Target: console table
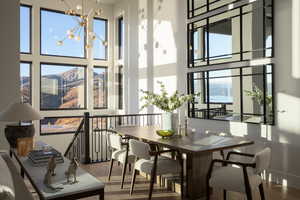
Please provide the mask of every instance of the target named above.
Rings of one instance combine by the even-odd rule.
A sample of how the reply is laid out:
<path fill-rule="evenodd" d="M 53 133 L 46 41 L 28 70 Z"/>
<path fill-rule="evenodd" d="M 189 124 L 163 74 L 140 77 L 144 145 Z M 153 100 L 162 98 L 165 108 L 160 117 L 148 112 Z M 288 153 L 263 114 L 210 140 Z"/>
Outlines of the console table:
<path fill-rule="evenodd" d="M 37 167 L 33 166 L 30 160 L 25 156 L 24 157 L 17 155 L 17 151 L 15 149 L 11 149 L 11 155 L 16 159 L 19 164 L 21 169 L 21 174 L 23 178 L 25 174 L 35 189 L 41 200 L 69 200 L 78 199 L 91 196 L 99 195 L 99 200 L 104 200 L 104 183 L 100 181 L 94 177 L 84 170 L 78 167 L 77 172 L 77 179 L 78 183 L 72 184 L 67 182 L 65 175 L 65 172 L 69 166 L 70 160 L 64 157 L 64 163 L 58 163 L 55 170 L 56 175 L 53 178 L 53 187 L 63 187 L 63 189 L 55 191 L 45 186 L 43 182 L 46 171 L 47 166 L 41 166 Z"/>

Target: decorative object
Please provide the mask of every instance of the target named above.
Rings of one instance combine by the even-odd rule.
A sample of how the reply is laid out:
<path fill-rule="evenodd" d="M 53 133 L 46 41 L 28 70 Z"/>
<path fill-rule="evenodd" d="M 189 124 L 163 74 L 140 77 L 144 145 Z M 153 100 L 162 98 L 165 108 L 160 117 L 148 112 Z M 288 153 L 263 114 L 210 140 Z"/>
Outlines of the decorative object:
<path fill-rule="evenodd" d="M 50 146 L 46 148 L 48 149 L 40 150 L 35 150 L 31 151 L 28 155 L 28 158 L 34 166 L 44 166 L 48 164 L 49 164 L 49 159 L 54 158 L 56 163 L 63 163 L 64 161 L 64 159 L 60 152 L 59 152 Z"/>
<path fill-rule="evenodd" d="M 53 155 L 49 160 L 48 165 L 48 169 L 51 173 L 52 176 L 55 176 L 55 172 L 56 164 L 55 155 Z"/>
<path fill-rule="evenodd" d="M 251 97 L 253 101 L 256 101 L 260 106 L 260 113 L 264 113 L 264 94 L 262 90 L 260 89 L 255 85 L 254 84 L 253 91 L 245 90 L 246 95 Z M 272 96 L 268 95 L 266 95 L 265 100 L 267 112 L 268 113 L 270 112 L 272 108 L 271 109 L 272 101 Z"/>
<path fill-rule="evenodd" d="M 5 131 L 5 135 L 11 147 L 16 148 L 17 146 L 17 139 L 20 138 L 29 137 L 33 137 L 35 132 L 34 125 L 31 123 L 22 123 L 22 121 L 27 121 L 38 120 L 42 119 L 38 112 L 34 110 L 30 104 L 26 103 L 13 103 L 7 107 L 7 109 L 0 113 L 0 121 L 11 122 L 18 122 L 18 124 L 10 124 L 6 126 Z"/>
<path fill-rule="evenodd" d="M 76 183 L 78 182 L 76 178 L 77 178 L 76 176 L 76 172 L 79 165 L 79 163 L 76 157 L 74 157 L 71 161 L 67 171 L 66 170 L 65 174 L 67 178 L 67 182 L 70 183 L 70 178 L 71 178 L 72 175 L 74 180 L 72 181 L 71 183 Z"/>
<path fill-rule="evenodd" d="M 175 131 L 171 130 L 158 130 L 156 131 L 157 135 L 161 136 L 162 138 L 166 138 L 170 137 L 174 135 Z"/>
<path fill-rule="evenodd" d="M 64 188 L 61 187 L 54 187 L 52 184 L 52 176 L 55 176 L 55 172 L 54 172 L 56 167 L 55 156 L 54 154 L 50 159 L 49 159 L 46 173 L 44 177 L 44 182 L 45 186 L 52 190 L 60 190 Z"/>
<path fill-rule="evenodd" d="M 173 94 L 169 96 L 166 90 L 165 86 L 162 82 L 158 81 L 157 83 L 161 86 L 160 87 L 161 94 L 157 94 L 153 92 L 141 90 L 141 91 L 145 96 L 141 97 L 141 101 L 145 101 L 145 104 L 140 108 L 143 109 L 151 105 L 153 105 L 166 113 L 162 113 L 162 129 L 165 130 L 169 130 L 174 128 L 174 126 L 172 126 L 172 121 L 173 123 L 172 116 L 174 111 L 184 105 L 187 101 L 192 101 L 195 97 L 200 95 L 200 93 L 187 95 L 181 94 L 176 90 Z"/>
<path fill-rule="evenodd" d="M 17 141 L 17 148 L 18 146 L 17 151 L 18 155 L 23 156 L 27 156 L 29 152 L 33 150 L 34 141 L 33 137 L 25 137 L 23 138 L 18 138 Z"/>
<path fill-rule="evenodd" d="M 88 24 L 89 20 L 91 20 L 98 16 L 98 17 L 102 14 L 102 10 L 100 7 L 100 0 L 95 0 L 95 4 L 89 7 L 91 7 L 91 9 L 87 9 L 88 5 L 91 1 L 86 0 L 82 0 L 81 4 L 77 4 L 75 8 L 72 8 L 71 6 L 73 2 L 70 0 L 71 1 L 65 0 L 60 0 L 61 4 L 62 2 L 66 8 L 65 14 L 72 16 L 73 16 L 74 21 L 78 24 L 76 26 L 68 30 L 67 31 L 67 35 L 61 40 L 57 41 L 57 45 L 59 46 L 63 45 L 64 41 L 67 39 L 78 41 L 85 38 L 81 35 L 86 31 L 91 42 L 86 43 L 86 48 L 88 48 L 92 47 L 92 43 L 97 40 L 101 40 L 99 41 L 105 46 L 109 45 L 108 44 L 106 40 L 102 38 L 90 29 Z M 78 17 L 75 16 L 80 16 Z"/>

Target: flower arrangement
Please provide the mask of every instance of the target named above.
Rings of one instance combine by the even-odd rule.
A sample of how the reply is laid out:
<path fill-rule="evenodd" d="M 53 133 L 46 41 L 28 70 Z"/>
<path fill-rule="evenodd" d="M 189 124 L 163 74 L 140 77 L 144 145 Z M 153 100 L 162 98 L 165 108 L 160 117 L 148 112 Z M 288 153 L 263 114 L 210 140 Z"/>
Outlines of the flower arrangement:
<path fill-rule="evenodd" d="M 259 105 L 263 105 L 264 97 L 262 90 L 261 90 L 255 85 L 254 84 L 253 91 L 245 90 L 246 95 L 252 97 L 253 100 L 256 101 Z M 272 104 L 272 96 L 268 95 L 266 95 L 266 100 L 265 98 L 266 104 L 268 106 Z"/>
<path fill-rule="evenodd" d="M 151 105 L 153 105 L 162 110 L 166 112 L 172 112 L 177 109 L 181 107 L 184 104 L 189 101 L 192 101 L 195 96 L 200 96 L 200 93 L 196 94 L 185 95 L 181 94 L 176 90 L 173 94 L 169 96 L 166 90 L 165 86 L 161 81 L 156 82 L 160 85 L 160 90 L 161 94 L 156 94 L 152 92 L 148 91 L 141 90 L 141 91 L 145 96 L 141 97 L 141 101 L 145 100 L 145 104 L 140 108 L 143 109 Z"/>

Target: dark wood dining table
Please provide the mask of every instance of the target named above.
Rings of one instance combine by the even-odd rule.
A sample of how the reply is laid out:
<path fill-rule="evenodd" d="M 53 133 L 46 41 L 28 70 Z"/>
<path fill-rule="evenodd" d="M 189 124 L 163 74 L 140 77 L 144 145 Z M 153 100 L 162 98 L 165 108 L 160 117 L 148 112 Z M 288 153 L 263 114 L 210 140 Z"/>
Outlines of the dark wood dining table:
<path fill-rule="evenodd" d="M 214 135 L 208 135 L 203 133 L 195 132 L 190 132 L 185 136 L 175 135 L 169 138 L 164 139 L 156 134 L 156 130 L 160 128 L 152 126 L 145 127 L 129 126 L 131 127 L 119 127 L 114 130 L 121 135 L 127 136 L 133 138 L 172 149 L 177 150 L 182 153 L 186 153 L 186 196 L 191 199 L 195 199 L 203 197 L 206 195 L 206 183 L 207 175 L 212 158 L 212 152 L 250 145 L 255 143 L 253 141 L 240 137 L 226 137 Z"/>

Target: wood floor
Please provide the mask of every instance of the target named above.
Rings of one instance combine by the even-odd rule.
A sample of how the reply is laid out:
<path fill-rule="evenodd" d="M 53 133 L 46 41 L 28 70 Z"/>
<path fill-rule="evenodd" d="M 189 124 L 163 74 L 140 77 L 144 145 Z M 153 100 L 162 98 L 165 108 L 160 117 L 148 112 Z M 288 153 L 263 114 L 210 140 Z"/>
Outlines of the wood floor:
<path fill-rule="evenodd" d="M 108 167 L 108 163 L 101 163 L 99 164 L 95 164 L 85 165 L 81 166 L 100 180 L 105 182 L 105 200 L 127 200 L 131 199 L 140 200 L 147 199 L 149 184 L 148 180 L 141 176 L 137 176 L 135 188 L 134 192 L 132 196 L 129 195 L 129 191 L 131 178 L 131 173 L 127 172 L 127 175 L 125 180 L 124 189 L 120 189 L 121 171 L 121 166 L 115 164 L 113 168 L 111 181 L 107 181 Z M 270 184 L 266 185 L 265 183 L 264 187 L 267 200 L 300 200 L 300 188 L 299 190 L 291 188 L 282 187 L 281 185 Z M 156 184 L 154 190 L 152 200 L 177 200 L 181 199 L 179 194 L 166 189 Z M 247 199 L 242 195 L 237 193 L 229 192 L 227 198 L 229 200 L 242 200 Z M 214 190 L 211 200 L 222 200 L 222 191 Z M 254 191 L 254 200 L 260 200 L 258 191 Z M 96 197 L 84 198 L 87 200 L 98 200 L 98 196 L 94 196 Z M 38 199 L 37 195 L 35 199 Z"/>

